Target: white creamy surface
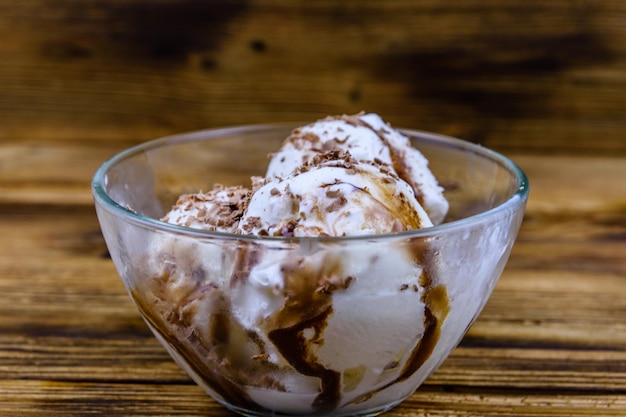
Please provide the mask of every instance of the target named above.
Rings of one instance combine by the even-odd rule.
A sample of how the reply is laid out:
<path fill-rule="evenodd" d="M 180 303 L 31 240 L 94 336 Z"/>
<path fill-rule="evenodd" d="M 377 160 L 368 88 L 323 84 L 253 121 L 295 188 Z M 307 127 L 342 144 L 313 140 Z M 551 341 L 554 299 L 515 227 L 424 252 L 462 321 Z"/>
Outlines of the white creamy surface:
<path fill-rule="evenodd" d="M 354 163 L 347 166 L 330 160 L 305 172 L 279 179 L 271 180 L 253 194 L 247 210 L 240 223 L 240 229 L 244 232 L 258 235 L 263 231 L 271 236 L 318 236 L 322 235 L 340 236 L 391 233 L 412 228 L 428 227 L 432 225 L 429 218 L 415 198 L 408 184 L 394 176 L 381 172 L 379 167 L 364 163 Z M 252 219 L 258 219 L 257 223 L 250 231 L 245 229 Z"/>
<path fill-rule="evenodd" d="M 377 159 L 391 166 L 392 162 L 389 148 L 375 131 L 363 125 L 356 125 L 340 119 L 327 120 L 325 119 L 297 129 L 287 138 L 279 151 L 275 153 L 271 159 L 265 177 L 284 177 L 290 174 L 296 169 L 305 163 L 311 161 L 313 157 L 328 150 L 333 149 L 349 152 L 354 159 L 361 161 L 368 161 L 372 162 Z"/>
<path fill-rule="evenodd" d="M 448 203 L 443 194 L 443 190 L 430 170 L 427 159 L 412 145 L 407 137 L 387 124 L 376 113 L 365 114 L 324 119 L 297 129 L 286 139 L 280 150 L 272 156 L 265 177 L 284 177 L 319 154 L 331 148 L 349 152 L 354 159 L 361 161 L 379 161 L 386 164 L 412 187 L 421 204 L 430 217 L 433 224 L 442 223 L 448 209 Z"/>
<path fill-rule="evenodd" d="M 378 387 L 382 387 L 398 378 L 412 350 L 424 332 L 424 314 L 425 306 L 421 299 L 424 290 L 418 284 L 422 269 L 416 264 L 407 248 L 398 244 L 378 245 L 363 243 L 342 249 L 338 248 L 313 247 L 309 253 L 283 253 L 279 251 L 267 251 L 261 262 L 252 271 L 245 286 L 233 288 L 232 299 L 237 308 L 238 318 L 248 329 L 264 329 L 274 313 L 283 309 L 282 282 L 267 278 L 279 272 L 283 263 L 302 257 L 302 269 L 313 269 L 312 276 L 321 275 L 320 271 L 326 265 L 341 262 L 341 277 L 353 277 L 348 288 L 335 290 L 332 296 L 332 312 L 323 331 L 323 342 L 313 351 L 319 363 L 342 374 L 344 389 L 341 400 L 342 407 Z M 301 412 L 308 409 L 294 399 L 304 395 L 309 405 L 319 392 L 319 382 L 316 378 L 304 377 L 290 377 L 287 386 L 294 395 L 260 389 L 251 391 L 256 401 L 267 407 L 276 407 L 277 401 L 281 401 L 281 409 L 286 412 Z M 278 366 L 288 366 L 277 351 L 272 351 L 271 358 Z M 390 399 L 383 394 L 375 395 L 374 403 L 386 402 Z M 259 331 L 259 336 L 272 346 L 264 331 Z M 397 361 L 397 366 L 389 366 Z"/>

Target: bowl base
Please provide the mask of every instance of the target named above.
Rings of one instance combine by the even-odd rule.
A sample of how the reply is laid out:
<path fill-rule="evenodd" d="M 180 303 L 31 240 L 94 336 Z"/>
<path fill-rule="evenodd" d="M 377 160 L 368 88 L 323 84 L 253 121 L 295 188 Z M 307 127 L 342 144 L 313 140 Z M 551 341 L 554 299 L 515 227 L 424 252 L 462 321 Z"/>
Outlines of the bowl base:
<path fill-rule="evenodd" d="M 372 417 L 380 415 L 390 410 L 400 404 L 404 399 L 388 404 L 370 409 L 360 411 L 342 412 L 338 410 L 332 413 L 324 413 L 320 414 L 312 412 L 313 413 L 293 414 L 287 414 L 270 410 L 262 411 L 253 411 L 247 410 L 227 404 L 222 404 L 229 410 L 245 417 L 319 417 L 323 416 L 328 417 Z"/>

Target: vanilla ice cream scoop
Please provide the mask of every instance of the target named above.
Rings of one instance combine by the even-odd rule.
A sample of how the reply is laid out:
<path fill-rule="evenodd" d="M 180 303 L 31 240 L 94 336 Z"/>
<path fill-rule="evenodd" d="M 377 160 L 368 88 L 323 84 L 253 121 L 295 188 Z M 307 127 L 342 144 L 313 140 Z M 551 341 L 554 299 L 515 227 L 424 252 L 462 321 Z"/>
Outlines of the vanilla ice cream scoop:
<path fill-rule="evenodd" d="M 333 150 L 338 150 L 351 153 L 352 158 L 361 161 L 379 161 L 392 166 L 392 160 L 390 149 L 377 132 L 369 128 L 360 118 L 358 114 L 354 116 L 331 116 L 308 125 L 294 129 L 277 152 L 273 154 L 268 166 L 266 177 L 285 177 L 302 165 L 309 162 L 317 155 Z"/>
<path fill-rule="evenodd" d="M 396 175 L 386 163 L 354 160 L 348 152 L 334 151 L 318 154 L 287 176 L 270 178 L 253 195 L 239 225 L 241 233 L 263 236 L 301 237 L 306 236 L 343 236 L 390 233 L 432 226 L 430 219 L 416 199 L 410 186 Z"/>
<path fill-rule="evenodd" d="M 433 224 L 438 224 L 443 221 L 448 210 L 449 205 L 435 177 L 429 169 L 427 159 L 412 145 L 407 137 L 387 124 L 376 113 L 351 115 L 331 116 L 308 125 L 295 129 L 284 142 L 280 150 L 273 155 L 266 173 L 266 177 L 283 177 L 289 174 L 318 155 L 334 149 L 348 152 L 356 161 L 366 161 L 387 164 L 395 173 L 412 187 L 415 196 L 430 218 Z"/>
<path fill-rule="evenodd" d="M 221 185 L 215 185 L 213 189 L 206 193 L 182 194 L 170 211 L 163 217 L 162 221 L 187 227 L 204 230 L 233 233 L 246 206 L 251 193 L 250 190 L 241 186 L 225 187 Z"/>

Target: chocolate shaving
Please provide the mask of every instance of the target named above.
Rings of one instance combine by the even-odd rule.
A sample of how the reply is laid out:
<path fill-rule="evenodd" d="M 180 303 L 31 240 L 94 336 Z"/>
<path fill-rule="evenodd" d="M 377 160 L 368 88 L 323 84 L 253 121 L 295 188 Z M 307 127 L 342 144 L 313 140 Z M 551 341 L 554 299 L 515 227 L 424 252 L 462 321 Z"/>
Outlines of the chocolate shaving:
<path fill-rule="evenodd" d="M 339 189 L 327 189 L 325 193 L 328 198 L 338 198 L 344 196 L 343 191 Z"/>
<path fill-rule="evenodd" d="M 342 207 L 346 205 L 348 201 L 344 196 L 341 196 L 333 201 L 326 209 L 326 211 L 330 213 L 338 210 Z"/>

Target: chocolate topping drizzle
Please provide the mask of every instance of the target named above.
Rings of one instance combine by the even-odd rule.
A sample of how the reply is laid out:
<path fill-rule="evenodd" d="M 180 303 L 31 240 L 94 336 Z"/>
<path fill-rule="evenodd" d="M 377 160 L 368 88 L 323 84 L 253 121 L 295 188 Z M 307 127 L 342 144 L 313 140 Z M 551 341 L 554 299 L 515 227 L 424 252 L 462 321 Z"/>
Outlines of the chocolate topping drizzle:
<path fill-rule="evenodd" d="M 131 295 L 139 309 L 143 314 L 151 328 L 155 331 L 182 357 L 185 362 L 193 371 L 198 376 L 216 393 L 230 403 L 239 407 L 250 409 L 258 409 L 259 407 L 237 383 L 230 377 L 229 372 L 225 370 L 222 354 L 206 344 L 208 342 L 215 346 L 224 345 L 229 337 L 227 312 L 217 313 L 210 318 L 213 323 L 213 334 L 209 341 L 205 341 L 197 333 L 190 323 L 175 314 L 170 314 L 166 310 L 158 311 L 158 307 L 149 303 L 142 292 L 131 289 Z M 185 334 L 188 337 L 180 337 Z"/>
<path fill-rule="evenodd" d="M 335 409 L 339 402 L 341 389 L 340 384 L 341 376 L 339 372 L 324 367 L 311 352 L 309 347 L 313 344 L 321 342 L 323 331 L 327 324 L 327 319 L 332 313 L 332 307 L 329 307 L 319 315 L 310 319 L 298 323 L 288 328 L 280 328 L 269 332 L 269 338 L 279 350 L 285 359 L 301 374 L 319 378 L 321 385 L 321 390 L 313 402 L 312 407 L 318 412 L 329 412 Z M 313 329 L 315 335 L 311 338 L 306 338 L 304 332 L 309 329 Z"/>
<path fill-rule="evenodd" d="M 285 302 L 282 308 L 273 316 L 268 324 L 270 340 L 294 369 L 304 375 L 320 378 L 320 391 L 311 406 L 318 412 L 323 413 L 331 411 L 338 406 L 341 396 L 341 373 L 327 368 L 320 363 L 314 352 L 316 346 L 323 344 L 323 333 L 332 314 L 332 296 L 335 291 L 347 289 L 355 277 L 345 276 L 340 257 L 329 255 L 321 265 L 312 265 L 305 257 L 286 262 L 281 269 L 285 280 Z"/>

